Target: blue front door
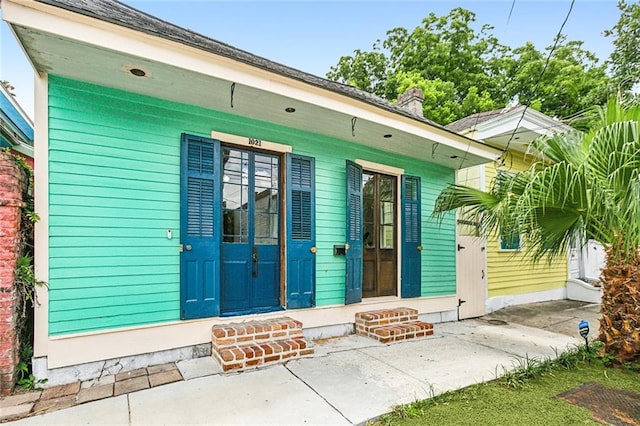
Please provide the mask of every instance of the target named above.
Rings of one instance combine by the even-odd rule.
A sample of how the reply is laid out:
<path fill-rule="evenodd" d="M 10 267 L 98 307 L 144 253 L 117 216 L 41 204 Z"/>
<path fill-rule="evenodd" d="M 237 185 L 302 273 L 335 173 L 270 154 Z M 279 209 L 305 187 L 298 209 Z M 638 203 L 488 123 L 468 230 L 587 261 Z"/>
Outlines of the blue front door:
<path fill-rule="evenodd" d="M 223 231 L 221 249 L 222 272 L 220 302 L 221 315 L 234 315 L 270 311 L 281 309 L 280 294 L 280 162 L 279 156 L 230 147 L 222 147 L 222 225 Z"/>

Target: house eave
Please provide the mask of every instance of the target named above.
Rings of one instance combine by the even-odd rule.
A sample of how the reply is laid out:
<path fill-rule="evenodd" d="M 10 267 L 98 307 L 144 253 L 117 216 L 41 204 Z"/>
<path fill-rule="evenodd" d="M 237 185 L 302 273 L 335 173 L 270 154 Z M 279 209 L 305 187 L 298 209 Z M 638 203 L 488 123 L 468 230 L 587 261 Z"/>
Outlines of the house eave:
<path fill-rule="evenodd" d="M 473 138 L 501 150 L 508 149 L 525 153 L 528 149 L 528 145 L 535 139 L 542 136 L 548 136 L 560 132 L 569 131 L 572 127 L 532 109 L 522 106 L 500 115 L 492 118 L 462 132 L 466 136 Z"/>
<path fill-rule="evenodd" d="M 413 115 L 370 95 L 349 96 L 355 89 L 303 73 L 299 79 L 284 76 L 267 67 L 261 67 L 144 32 L 41 2 L 22 0 L 3 0 L 3 17 L 11 26 L 28 56 L 39 72 L 53 74 L 138 93 L 228 112 L 374 147 L 386 151 L 419 158 L 453 168 L 466 167 L 495 160 L 500 155 L 498 151 Z M 148 68 L 150 77 L 138 81 L 126 72 L 128 67 Z M 283 113 L 285 106 L 294 106 L 296 114 Z M 53 47 L 66 48 L 65 55 L 57 55 Z M 232 84 L 235 90 L 235 106 L 230 103 Z M 314 84 L 315 80 L 326 82 L 330 88 Z M 383 139 L 384 134 L 393 134 L 393 140 Z M 203 86 L 216 93 L 203 92 Z"/>

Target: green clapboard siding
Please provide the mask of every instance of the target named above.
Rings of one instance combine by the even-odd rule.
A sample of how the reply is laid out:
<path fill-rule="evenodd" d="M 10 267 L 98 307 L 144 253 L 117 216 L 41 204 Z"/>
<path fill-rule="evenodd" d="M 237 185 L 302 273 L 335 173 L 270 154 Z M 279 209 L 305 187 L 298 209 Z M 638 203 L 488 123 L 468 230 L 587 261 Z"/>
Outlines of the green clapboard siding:
<path fill-rule="evenodd" d="M 295 153 L 316 157 L 317 306 L 344 304 L 344 258 L 332 256 L 332 247 L 345 241 L 344 219 L 345 197 L 345 159 L 359 158 L 403 168 L 408 173 L 422 178 L 423 245 L 422 296 L 455 295 L 455 232 L 453 216 L 447 217 L 440 225 L 430 217 L 434 201 L 441 188 L 455 178 L 453 170 L 408 158 L 396 157 L 322 136 L 219 112 L 130 93 L 54 76 L 49 76 L 49 181 L 50 334 L 55 335 L 179 320 L 179 149 L 180 135 L 184 132 L 207 137 L 212 130 L 246 135 L 291 145 Z M 167 229 L 172 229 L 173 239 L 166 239 Z"/>

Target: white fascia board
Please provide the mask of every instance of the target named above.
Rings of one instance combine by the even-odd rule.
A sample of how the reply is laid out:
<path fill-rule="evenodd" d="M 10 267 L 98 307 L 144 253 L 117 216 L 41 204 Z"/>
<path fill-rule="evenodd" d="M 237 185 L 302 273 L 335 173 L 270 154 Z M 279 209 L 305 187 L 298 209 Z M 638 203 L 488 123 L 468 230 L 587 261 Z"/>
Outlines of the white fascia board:
<path fill-rule="evenodd" d="M 151 35 L 44 4 L 26 0 L 3 0 L 3 19 L 12 24 L 28 27 L 83 43 L 147 59 L 152 61 L 187 70 L 285 96 L 362 119 L 374 122 L 421 137 L 488 160 L 495 160 L 501 153 L 489 147 L 485 147 L 456 134 L 368 104 L 362 101 L 224 57 L 156 36 Z"/>
<path fill-rule="evenodd" d="M 513 131 L 516 127 L 522 127 L 540 135 L 549 135 L 558 132 L 570 130 L 570 127 L 539 112 L 534 110 L 528 109 L 522 118 L 522 109 L 518 109 L 508 113 L 479 124 L 475 126 L 475 130 L 469 129 L 467 135 L 471 136 L 477 139 L 484 140 L 490 139 L 495 136 L 507 133 Z"/>

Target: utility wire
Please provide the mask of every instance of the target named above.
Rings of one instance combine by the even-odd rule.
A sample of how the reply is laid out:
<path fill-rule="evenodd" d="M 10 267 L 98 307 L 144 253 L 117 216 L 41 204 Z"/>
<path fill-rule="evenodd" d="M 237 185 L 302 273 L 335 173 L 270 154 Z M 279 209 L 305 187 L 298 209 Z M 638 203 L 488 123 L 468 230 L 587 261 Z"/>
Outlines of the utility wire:
<path fill-rule="evenodd" d="M 465 153 L 462 159 L 458 168 L 458 169 L 462 169 L 464 163 L 466 159 L 470 149 L 471 141 L 469 141 L 466 152 Z M 475 113 L 476 117 L 475 118 L 475 123 L 474 123 L 472 128 L 474 132 L 478 123 L 480 115 L 479 113 Z"/>
<path fill-rule="evenodd" d="M 514 8 L 516 1 L 517 0 L 513 0 L 508 16 L 507 21 L 507 26 L 509 25 L 510 21 Z"/>
<path fill-rule="evenodd" d="M 548 55 L 543 68 L 534 87 L 530 100 L 526 103 L 519 120 L 513 131 L 513 132 L 501 156 L 505 155 L 515 135 L 516 131 L 521 123 L 528 108 L 531 101 L 535 95 L 546 71 L 550 62 L 551 57 L 556 49 L 561 37 L 562 32 L 571 14 L 573 7 L 575 3 L 575 0 L 572 0 L 569 9 L 565 18 L 557 34 L 553 45 Z M 504 166 L 504 159 L 502 159 L 502 163 Z"/>

